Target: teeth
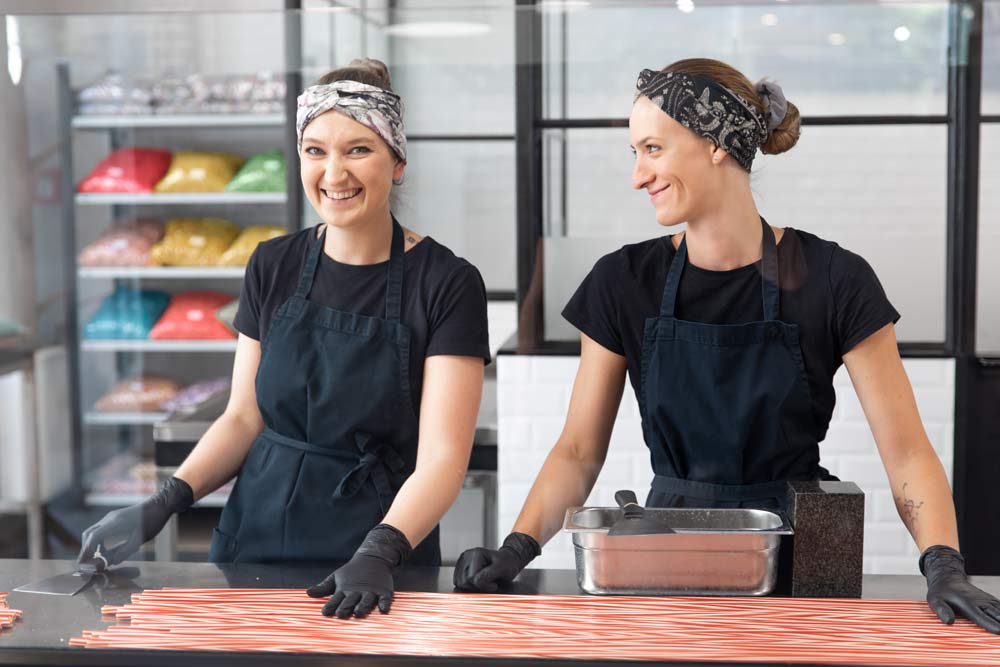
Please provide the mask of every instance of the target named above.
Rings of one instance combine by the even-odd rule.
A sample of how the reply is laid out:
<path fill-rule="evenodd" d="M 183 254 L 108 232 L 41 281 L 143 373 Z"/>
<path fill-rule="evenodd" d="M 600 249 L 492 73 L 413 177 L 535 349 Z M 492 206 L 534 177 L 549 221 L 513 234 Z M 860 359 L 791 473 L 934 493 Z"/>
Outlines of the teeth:
<path fill-rule="evenodd" d="M 355 196 L 362 190 L 358 188 L 353 190 L 337 192 L 329 191 L 323 191 L 327 196 L 332 199 L 337 200 L 349 199 Z"/>

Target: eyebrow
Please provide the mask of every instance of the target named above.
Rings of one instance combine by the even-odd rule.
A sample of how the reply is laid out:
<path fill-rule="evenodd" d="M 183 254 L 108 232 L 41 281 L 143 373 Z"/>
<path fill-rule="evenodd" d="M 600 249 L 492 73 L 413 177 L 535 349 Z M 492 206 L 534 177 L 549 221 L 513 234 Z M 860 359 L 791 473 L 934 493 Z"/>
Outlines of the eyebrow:
<path fill-rule="evenodd" d="M 633 147 L 636 145 L 640 145 L 648 143 L 650 140 L 661 141 L 662 140 L 652 135 L 650 135 L 643 138 L 634 144 L 635 145 L 629 144 Z"/>
<path fill-rule="evenodd" d="M 374 140 L 368 137 L 357 137 L 344 142 L 348 145 L 371 144 Z M 325 143 L 324 140 L 315 135 L 303 135 L 302 144 L 311 143 L 322 145 Z"/>

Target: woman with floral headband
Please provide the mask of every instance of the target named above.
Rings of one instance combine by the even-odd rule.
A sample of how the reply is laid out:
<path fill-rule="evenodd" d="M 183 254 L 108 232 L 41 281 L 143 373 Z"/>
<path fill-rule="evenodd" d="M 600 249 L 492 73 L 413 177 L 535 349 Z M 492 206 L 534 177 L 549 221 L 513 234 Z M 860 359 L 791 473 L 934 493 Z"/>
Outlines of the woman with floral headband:
<path fill-rule="evenodd" d="M 836 399 L 832 380 L 840 364 L 846 365 L 875 437 L 902 519 L 921 549 L 920 567 L 928 579 L 928 603 L 944 623 L 961 614 L 992 632 L 1000 632 L 1000 601 L 968 583 L 959 551 L 954 507 L 945 473 L 926 436 L 897 348 L 894 324 L 899 318 L 869 265 L 861 257 L 806 232 L 770 226 L 758 213 L 750 187 L 750 169 L 758 149 L 772 155 L 792 149 L 799 137 L 799 113 L 774 82 L 751 83 L 731 66 L 709 59 L 691 59 L 640 74 L 628 128 L 635 157 L 632 186 L 647 191 L 660 226 L 688 223 L 685 232 L 623 247 L 599 260 L 562 313 L 582 334 L 580 363 L 564 428 L 538 476 L 511 533 L 499 550 L 471 549 L 460 557 L 454 574 L 457 588 L 489 592 L 514 578 L 560 528 L 566 508 L 584 504 L 603 465 L 627 374 L 636 395 L 655 476 L 646 504 L 658 507 L 779 507 L 783 502 L 787 480 L 835 479 L 820 464 L 818 443 L 824 439 Z"/>
<path fill-rule="evenodd" d="M 223 562 L 348 561 L 307 593 L 315 597 L 332 596 L 322 609 L 325 615 L 364 617 L 376 607 L 387 613 L 393 594 L 392 569 L 401 563 L 440 565 L 439 522 L 460 491 L 469 459 L 482 387 L 484 361 L 489 362 L 485 286 L 476 268 L 433 240 L 401 227 L 390 212 L 389 193 L 403 175 L 407 157 L 400 98 L 393 92 L 385 65 L 367 59 L 327 74 L 300 96 L 296 121 L 303 188 L 324 224 L 260 244 L 249 262 L 235 324 L 239 333 L 230 403 L 175 474 L 152 499 L 111 513 L 84 533 L 80 562 L 104 565 L 120 562 L 163 528 L 169 518 L 238 474 L 237 483 L 213 535 L 210 560 Z"/>

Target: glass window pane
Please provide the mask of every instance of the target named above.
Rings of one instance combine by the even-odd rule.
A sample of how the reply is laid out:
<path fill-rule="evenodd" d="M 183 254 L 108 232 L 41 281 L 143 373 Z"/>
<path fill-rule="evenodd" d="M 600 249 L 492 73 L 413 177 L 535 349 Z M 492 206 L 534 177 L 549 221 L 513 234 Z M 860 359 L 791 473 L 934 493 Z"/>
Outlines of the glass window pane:
<path fill-rule="evenodd" d="M 395 210 L 401 222 L 424 235 L 429 235 L 475 265 L 481 273 L 488 291 L 514 291 L 516 279 L 516 192 L 513 141 L 464 141 L 458 142 L 414 141 L 409 146 L 408 164 L 403 184 L 399 189 Z"/>
<path fill-rule="evenodd" d="M 912 342 L 938 342 L 944 340 L 946 245 L 946 126 L 805 127 L 799 145 L 782 156 L 757 156 L 751 183 L 761 213 L 774 225 L 795 227 L 835 242 L 865 258 L 873 266 L 894 306 L 903 315 L 898 325 L 899 339 Z M 656 223 L 645 194 L 630 189 L 632 161 L 625 129 L 569 131 L 567 153 L 567 225 L 563 227 L 552 202 L 561 192 L 546 187 L 548 221 L 545 257 L 545 318 L 547 339 L 574 339 L 578 333 L 558 314 L 597 258 L 627 243 L 665 233 Z"/>
<path fill-rule="evenodd" d="M 1000 1 L 988 0 L 984 5 L 983 50 L 983 68 L 981 109 L 983 114 L 1000 114 Z"/>
<path fill-rule="evenodd" d="M 977 321 L 977 354 L 984 356 L 1000 356 L 1000 299 L 997 288 L 1000 284 L 1000 263 L 994 259 L 1000 255 L 1000 188 L 995 187 L 1000 181 L 1000 124 L 984 124 L 981 129 L 980 191 L 978 244 Z"/>
<path fill-rule="evenodd" d="M 311 7 L 303 13 L 303 45 L 304 81 L 307 85 L 331 69 L 347 65 L 353 59 L 364 55 L 383 60 L 389 68 L 394 88 L 404 101 L 406 131 L 410 134 L 514 134 L 514 13 L 512 0 L 491 2 L 486 6 L 477 6 L 464 0 L 428 3 L 417 0 L 402 0 L 389 8 L 383 3 L 368 3 L 363 13 Z"/>
<path fill-rule="evenodd" d="M 779 82 L 804 115 L 944 114 L 946 110 L 947 54 L 947 2 L 891 4 L 867 3 L 833 6 L 821 3 L 790 5 L 739 2 L 721 6 L 695 5 L 694 11 L 682 12 L 672 2 L 653 6 L 604 5 L 566 13 L 567 31 L 565 49 L 568 116 L 572 118 L 626 116 L 636 76 L 643 67 L 657 69 L 673 61 L 695 55 L 719 59 L 732 64 L 754 80 L 766 76 Z M 549 96 L 548 117 L 561 117 L 561 105 Z M 547 68 L 558 71 L 562 59 L 549 52 Z M 559 85 L 559 73 L 550 74 L 548 86 Z M 558 16 L 549 17 L 548 21 L 564 20 Z"/>
<path fill-rule="evenodd" d="M 388 36 L 387 62 L 393 74 L 394 86 L 405 102 L 407 131 L 414 134 L 460 134 L 477 133 L 514 134 L 514 19 L 513 2 L 490 2 L 488 7 L 479 8 L 467 2 L 434 2 L 433 9 L 420 7 L 427 4 L 411 0 L 397 3 L 384 32 Z"/>
<path fill-rule="evenodd" d="M 787 154 L 757 157 L 753 186 L 761 212 L 775 225 L 796 227 L 833 241 L 863 257 L 872 265 L 891 301 L 902 316 L 897 326 L 898 338 L 905 342 L 943 342 L 945 329 L 947 198 L 946 193 L 947 127 L 941 126 L 805 127 L 799 143 Z"/>

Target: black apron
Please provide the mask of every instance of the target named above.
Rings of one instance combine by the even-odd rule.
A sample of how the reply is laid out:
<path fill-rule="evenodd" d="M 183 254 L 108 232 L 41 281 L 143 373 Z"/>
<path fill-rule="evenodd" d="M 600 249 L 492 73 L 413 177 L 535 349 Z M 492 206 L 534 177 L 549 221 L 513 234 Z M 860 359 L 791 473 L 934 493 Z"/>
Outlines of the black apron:
<path fill-rule="evenodd" d="M 641 362 L 640 407 L 645 442 L 650 449 L 655 476 L 646 504 L 653 507 L 783 507 L 787 480 L 834 479 L 819 463 L 817 430 L 799 339 L 798 325 L 780 321 L 777 249 L 772 230 L 763 219 L 761 275 L 764 321 L 735 325 L 715 325 L 678 320 L 674 316 L 679 284 L 687 258 L 686 235 L 673 258 L 665 283 L 659 317 L 646 319 Z"/>
<path fill-rule="evenodd" d="M 369 530 L 382 521 L 402 483 L 415 469 L 419 425 L 411 397 L 409 374 L 410 331 L 400 320 L 405 259 L 402 229 L 394 219 L 384 319 L 330 309 L 308 299 L 324 243 L 325 232 L 312 242 L 295 294 L 279 307 L 262 344 L 256 383 L 257 401 L 265 427 L 248 452 L 212 540 L 209 559 L 215 562 L 344 561 L 351 558 Z M 420 565 L 440 565 L 439 531 L 437 527 L 414 551 L 408 562 Z"/>

